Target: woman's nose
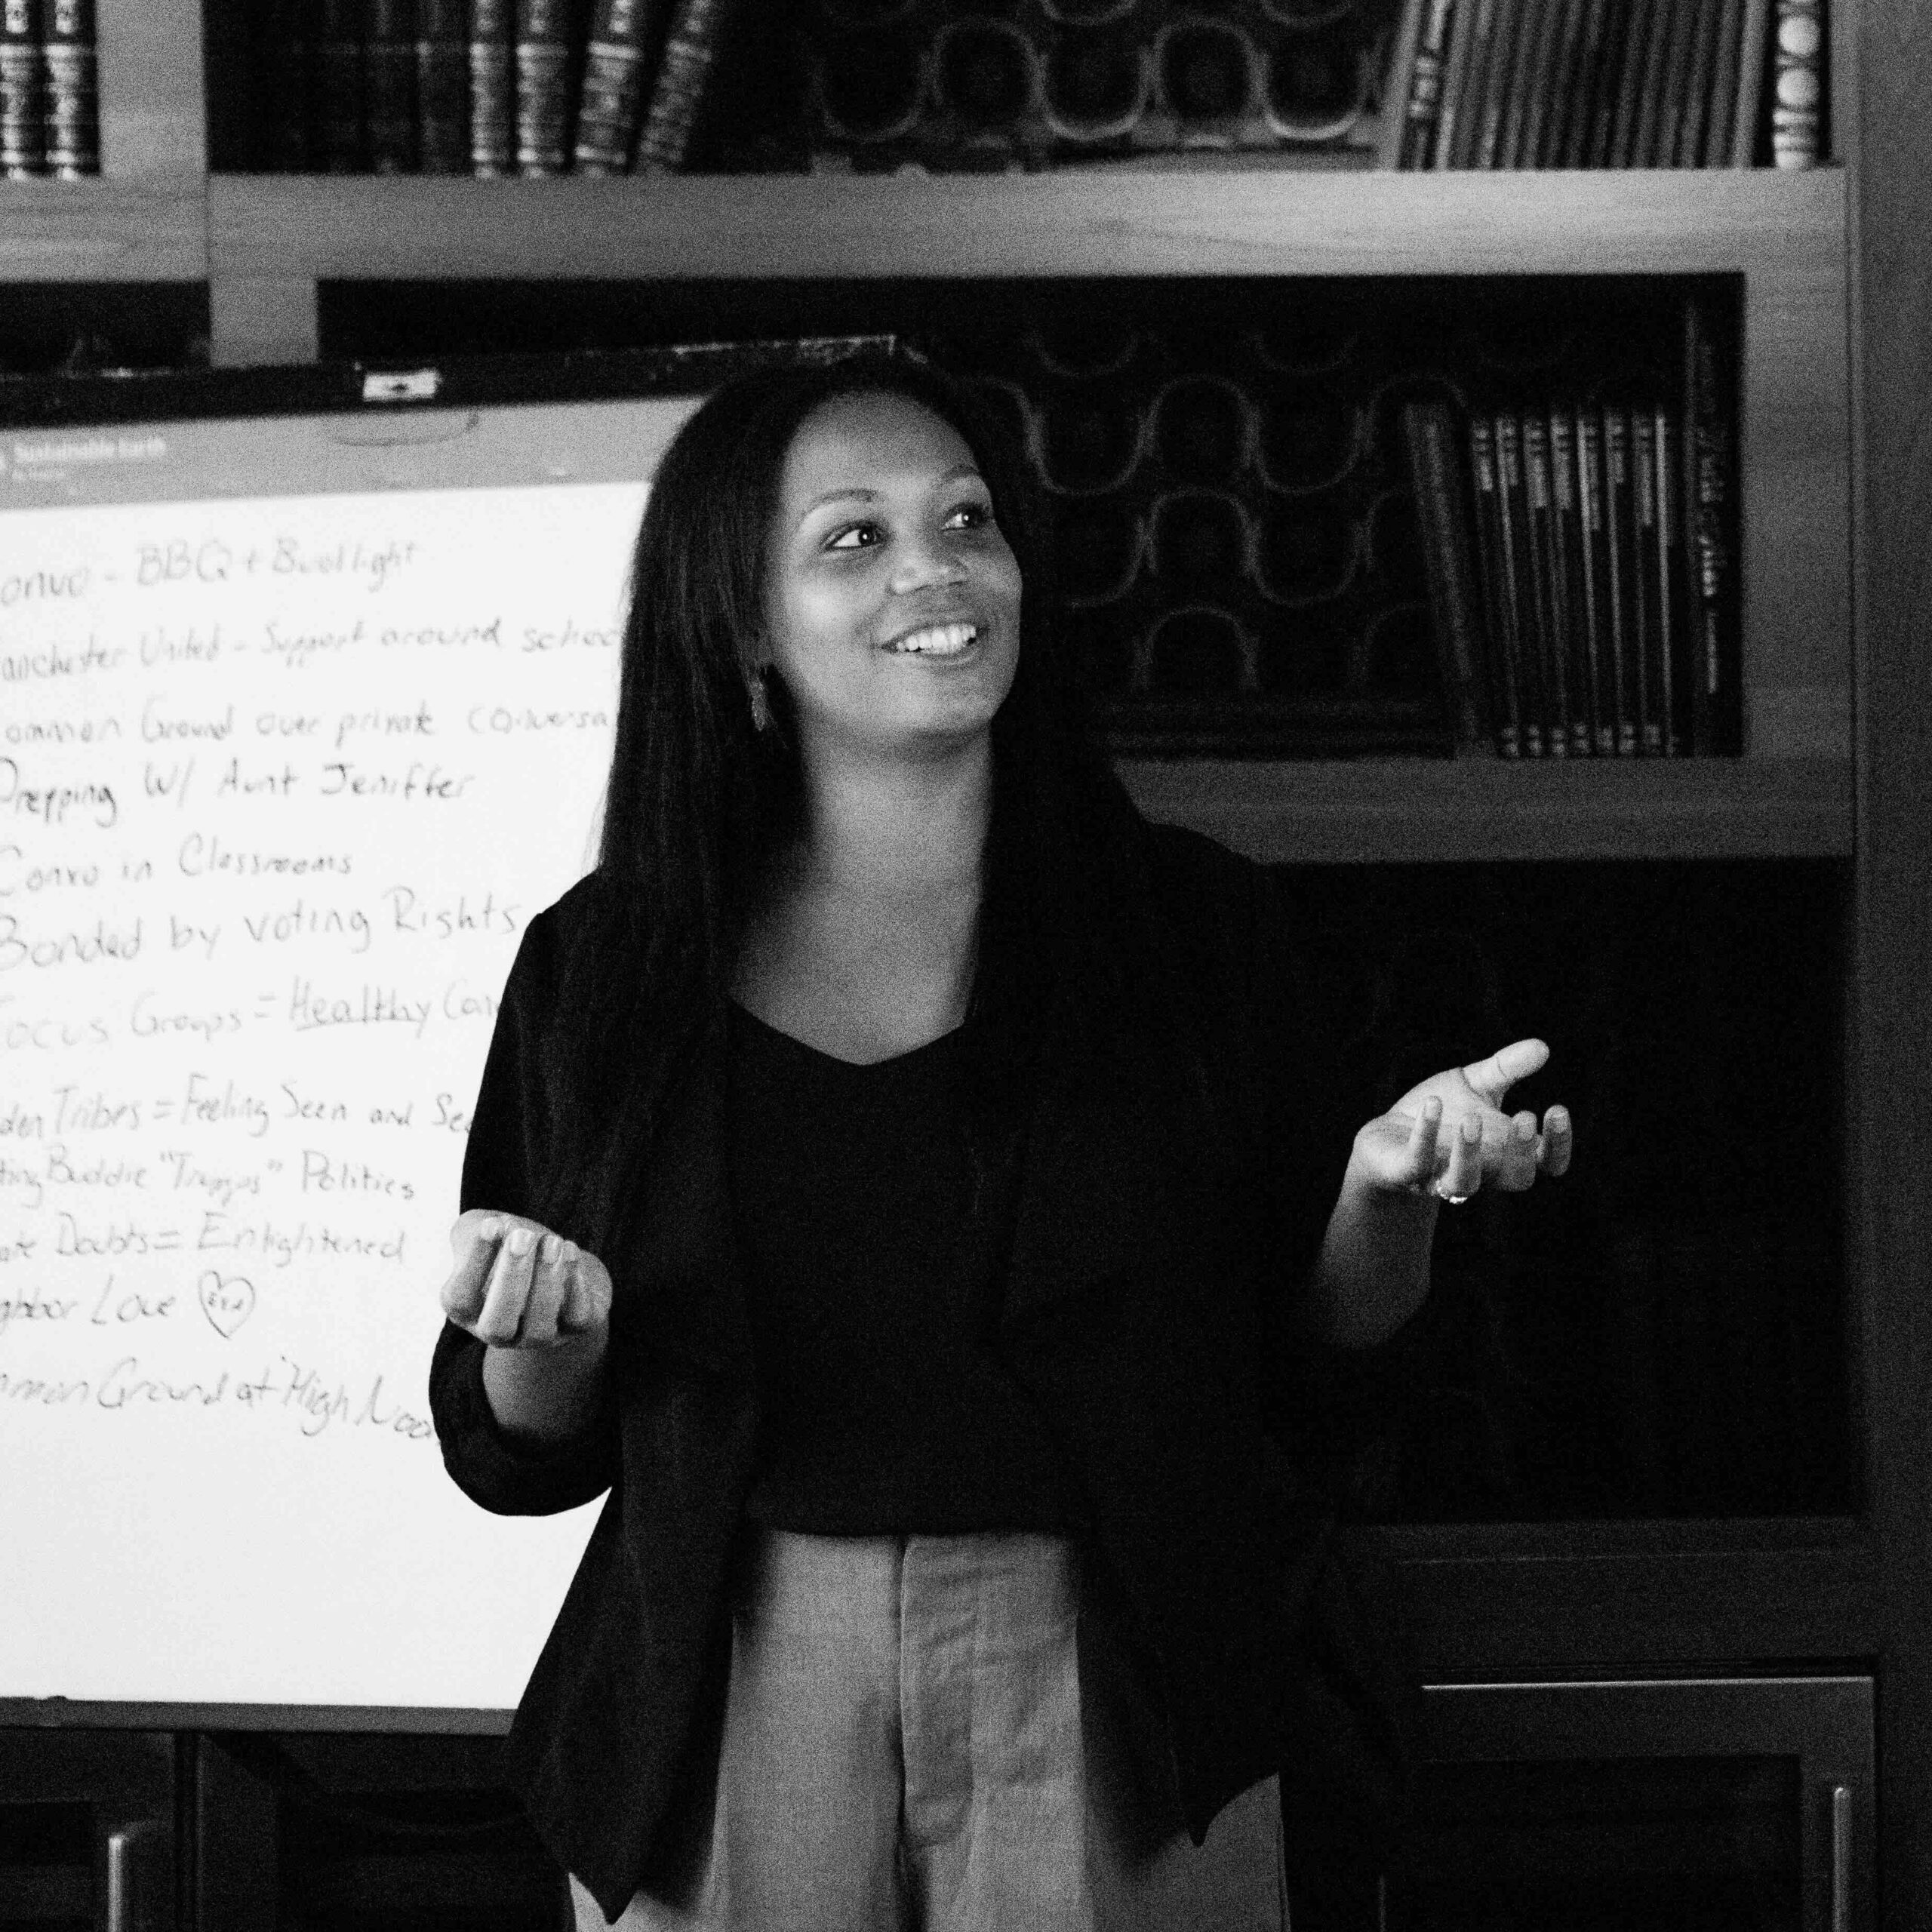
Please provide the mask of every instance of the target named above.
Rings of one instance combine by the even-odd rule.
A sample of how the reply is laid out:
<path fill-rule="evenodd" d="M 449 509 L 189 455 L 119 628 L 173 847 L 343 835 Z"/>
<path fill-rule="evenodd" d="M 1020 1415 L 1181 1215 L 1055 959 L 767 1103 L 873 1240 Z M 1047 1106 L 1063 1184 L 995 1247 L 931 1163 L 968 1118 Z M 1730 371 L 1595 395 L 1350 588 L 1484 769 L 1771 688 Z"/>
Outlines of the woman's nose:
<path fill-rule="evenodd" d="M 964 580 L 967 572 L 964 561 L 948 543 L 943 534 L 908 539 L 903 544 L 890 578 L 891 587 L 894 592 L 904 592 L 932 586 L 953 585 Z"/>

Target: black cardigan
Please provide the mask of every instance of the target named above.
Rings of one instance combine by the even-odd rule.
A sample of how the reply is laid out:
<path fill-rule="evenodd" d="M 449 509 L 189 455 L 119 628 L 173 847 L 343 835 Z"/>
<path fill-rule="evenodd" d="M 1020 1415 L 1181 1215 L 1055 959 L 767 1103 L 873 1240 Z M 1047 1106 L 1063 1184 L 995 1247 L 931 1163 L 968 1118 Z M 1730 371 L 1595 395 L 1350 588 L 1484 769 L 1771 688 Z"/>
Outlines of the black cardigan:
<path fill-rule="evenodd" d="M 997 1352 L 1036 1401 L 1085 1494 L 1101 1626 L 1141 1715 L 1134 1747 L 1198 1843 L 1218 1809 L 1259 1777 L 1281 1773 L 1296 1860 L 1374 1826 L 1399 1775 L 1392 1700 L 1336 1558 L 1333 1524 L 1306 1475 L 1334 1383 L 1358 1366 L 1295 1340 L 1284 1314 L 1316 1251 L 1358 1127 L 1377 1106 L 1306 998 L 1296 916 L 1267 873 L 1195 834 L 1157 826 L 1145 835 L 1156 898 L 1213 1089 L 1212 1119 L 1177 1104 L 1153 1051 L 1051 1052 L 1030 1110 Z M 744 1288 L 729 1217 L 723 1138 L 721 1048 L 689 1066 L 610 1226 L 561 1229 L 601 1256 L 614 1282 L 609 1376 L 599 1414 L 580 1438 L 539 1450 L 509 1441 L 495 1426 L 481 1386 L 482 1344 L 446 1324 L 431 1367 L 432 1407 L 448 1469 L 472 1499 L 499 1513 L 555 1512 L 611 1492 L 512 1725 L 508 1771 L 541 1836 L 614 1920 L 633 1892 L 722 1700 L 726 1564 L 752 1478 L 758 1407 Z M 506 986 L 473 1118 L 461 1202 L 547 1220 L 539 1192 L 556 1079 L 547 1044 L 562 962 L 581 926 L 585 881 L 529 924 Z"/>

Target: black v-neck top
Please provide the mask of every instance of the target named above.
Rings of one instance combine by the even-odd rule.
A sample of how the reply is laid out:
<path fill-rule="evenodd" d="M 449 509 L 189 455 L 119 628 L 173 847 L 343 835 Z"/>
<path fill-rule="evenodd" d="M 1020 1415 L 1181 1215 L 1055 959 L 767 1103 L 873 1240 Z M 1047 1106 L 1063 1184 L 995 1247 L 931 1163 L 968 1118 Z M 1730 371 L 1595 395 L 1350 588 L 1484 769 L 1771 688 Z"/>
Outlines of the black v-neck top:
<path fill-rule="evenodd" d="M 959 1033 L 871 1065 L 845 1062 L 777 1030 L 734 1002 L 729 1037 L 726 1137 L 736 1226 L 747 1275 L 762 1404 L 758 1466 L 747 1513 L 768 1527 L 823 1534 L 940 1534 L 1068 1527 L 1073 1518 L 1057 1451 L 1029 1401 L 987 1347 L 1009 1251 L 1015 1174 L 1012 1155 L 982 1149 L 977 1180 L 959 1089 Z"/>

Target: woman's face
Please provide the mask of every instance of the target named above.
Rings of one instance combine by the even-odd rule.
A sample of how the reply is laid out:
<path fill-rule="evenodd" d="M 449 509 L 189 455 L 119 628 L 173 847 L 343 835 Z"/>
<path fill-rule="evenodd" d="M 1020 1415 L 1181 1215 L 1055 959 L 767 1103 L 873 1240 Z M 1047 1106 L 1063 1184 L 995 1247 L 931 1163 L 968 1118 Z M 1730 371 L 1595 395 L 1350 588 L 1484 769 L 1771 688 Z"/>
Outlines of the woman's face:
<path fill-rule="evenodd" d="M 818 408 L 800 427 L 786 459 L 768 561 L 764 598 L 768 654 L 792 699 L 807 752 L 928 752 L 952 748 L 986 731 L 1012 682 L 1017 658 L 1022 588 L 1017 561 L 993 519 L 991 496 L 964 440 L 948 423 L 915 401 L 896 395 L 870 394 L 836 398 Z"/>

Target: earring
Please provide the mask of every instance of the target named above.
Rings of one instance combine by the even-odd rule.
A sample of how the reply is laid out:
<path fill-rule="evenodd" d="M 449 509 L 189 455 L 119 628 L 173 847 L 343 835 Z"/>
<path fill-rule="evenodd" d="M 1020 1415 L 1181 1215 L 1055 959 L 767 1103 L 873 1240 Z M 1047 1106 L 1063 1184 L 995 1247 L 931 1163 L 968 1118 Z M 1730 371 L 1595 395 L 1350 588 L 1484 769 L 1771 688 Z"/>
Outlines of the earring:
<path fill-rule="evenodd" d="M 746 681 L 752 725 L 755 732 L 761 735 L 772 728 L 773 719 L 767 682 L 768 666 L 758 666 L 748 675 Z"/>

